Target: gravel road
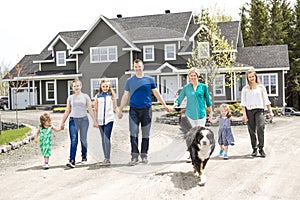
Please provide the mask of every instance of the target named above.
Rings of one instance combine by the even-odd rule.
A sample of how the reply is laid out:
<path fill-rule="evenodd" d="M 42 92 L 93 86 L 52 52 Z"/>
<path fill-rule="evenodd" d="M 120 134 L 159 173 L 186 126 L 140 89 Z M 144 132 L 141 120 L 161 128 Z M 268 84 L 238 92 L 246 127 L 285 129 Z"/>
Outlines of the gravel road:
<path fill-rule="evenodd" d="M 299 132 L 300 126 L 300 117 L 275 117 L 274 122 L 266 126 L 265 143 L 266 158 L 250 157 L 251 150 L 249 137 L 246 126 L 233 126 L 233 133 L 237 144 L 229 148 L 229 160 L 224 160 L 217 155 L 219 150 L 218 145 L 207 165 L 206 174 L 208 180 L 205 186 L 199 187 L 197 178 L 193 174 L 191 163 L 186 162 L 188 157 L 183 136 L 178 126 L 155 123 L 155 118 L 164 112 L 154 112 L 149 153 L 149 165 L 140 164 L 132 167 L 127 165 L 130 158 L 130 151 L 128 131 L 128 117 L 125 113 L 123 120 L 116 120 L 112 138 L 112 167 L 104 167 L 98 163 L 103 160 L 103 156 L 99 132 L 96 128 L 90 128 L 88 137 L 89 149 L 88 163 L 84 165 L 78 163 L 75 169 L 68 169 L 65 165 L 68 159 L 69 147 L 69 141 L 67 129 L 54 134 L 52 155 L 50 159 L 50 169 L 44 171 L 41 167 L 43 159 L 41 155 L 37 144 L 33 142 L 9 153 L 0 155 L 0 199 L 104 199 L 112 200 L 117 199 L 169 200 L 178 199 L 211 199 L 215 200 L 232 199 L 300 199 L 300 136 Z M 20 122 L 37 127 L 39 116 L 43 111 L 25 111 L 18 112 Z M 15 121 L 15 111 L 1 111 L 1 118 L 5 121 Z M 51 113 L 55 125 L 59 125 L 62 115 L 61 113 Z M 213 132 L 217 133 L 217 127 L 212 127 Z"/>

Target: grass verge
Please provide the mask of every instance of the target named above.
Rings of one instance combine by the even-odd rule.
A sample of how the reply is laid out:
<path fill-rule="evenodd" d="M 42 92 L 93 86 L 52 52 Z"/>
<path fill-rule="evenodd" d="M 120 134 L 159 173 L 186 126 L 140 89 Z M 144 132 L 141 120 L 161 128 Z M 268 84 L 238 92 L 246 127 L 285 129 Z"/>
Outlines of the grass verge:
<path fill-rule="evenodd" d="M 4 131 L 2 131 L 2 134 L 0 136 L 0 145 L 6 145 L 10 143 L 11 142 L 20 140 L 24 139 L 27 135 L 30 130 L 31 132 L 31 128 L 27 127 L 23 127 L 23 128 L 16 129 Z"/>

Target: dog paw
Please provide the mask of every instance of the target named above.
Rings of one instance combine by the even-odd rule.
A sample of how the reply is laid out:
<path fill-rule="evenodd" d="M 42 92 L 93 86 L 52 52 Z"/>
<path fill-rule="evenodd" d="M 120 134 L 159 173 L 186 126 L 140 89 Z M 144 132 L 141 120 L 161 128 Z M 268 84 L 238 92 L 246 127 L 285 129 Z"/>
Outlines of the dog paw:
<path fill-rule="evenodd" d="M 204 185 L 207 181 L 207 179 L 205 175 L 203 173 L 200 177 L 200 181 L 199 184 L 202 185 L 200 184 Z"/>

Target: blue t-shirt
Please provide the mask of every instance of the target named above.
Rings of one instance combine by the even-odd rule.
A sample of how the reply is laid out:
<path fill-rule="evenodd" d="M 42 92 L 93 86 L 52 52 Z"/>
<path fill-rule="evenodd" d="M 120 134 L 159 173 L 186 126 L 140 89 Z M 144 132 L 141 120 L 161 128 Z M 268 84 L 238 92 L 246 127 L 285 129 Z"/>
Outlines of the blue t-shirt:
<path fill-rule="evenodd" d="M 125 91 L 128 91 L 130 94 L 130 107 L 135 108 L 150 108 L 152 105 L 152 89 L 156 89 L 156 85 L 155 82 L 153 78 L 147 75 L 145 75 L 141 78 L 137 78 L 136 75 L 135 75 L 128 79 L 127 80 L 125 86 Z"/>

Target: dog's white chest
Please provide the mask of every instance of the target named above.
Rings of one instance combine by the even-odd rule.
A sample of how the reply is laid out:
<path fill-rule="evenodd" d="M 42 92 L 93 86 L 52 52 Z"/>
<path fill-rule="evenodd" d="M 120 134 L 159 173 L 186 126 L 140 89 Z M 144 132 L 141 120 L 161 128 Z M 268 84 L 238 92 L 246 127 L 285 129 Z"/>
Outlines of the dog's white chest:
<path fill-rule="evenodd" d="M 211 145 L 202 145 L 198 144 L 198 146 L 200 150 L 199 152 L 198 150 L 198 157 L 203 161 L 208 158 L 209 158 L 211 150 Z"/>

